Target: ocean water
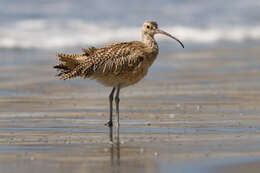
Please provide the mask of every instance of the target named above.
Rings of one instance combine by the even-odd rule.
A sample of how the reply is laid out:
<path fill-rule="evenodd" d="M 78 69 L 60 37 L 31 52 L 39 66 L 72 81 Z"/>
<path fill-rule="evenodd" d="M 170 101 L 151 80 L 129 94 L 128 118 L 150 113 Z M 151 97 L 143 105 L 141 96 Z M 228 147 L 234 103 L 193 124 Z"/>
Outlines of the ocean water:
<path fill-rule="evenodd" d="M 0 0 L 0 48 L 11 48 L 30 49 L 34 48 L 41 49 L 52 49 L 68 47 L 96 45 L 102 45 L 114 41 L 119 41 L 140 40 L 140 30 L 142 23 L 146 20 L 156 20 L 161 28 L 177 37 L 186 44 L 196 44 L 203 45 L 220 43 L 224 42 L 237 43 L 260 41 L 260 0 L 217 0 L 213 1 L 205 0 L 160 0 L 146 0 L 142 1 L 138 0 L 119 0 L 99 0 L 95 1 L 83 0 Z M 164 36 L 155 36 L 162 42 L 168 39 Z"/>

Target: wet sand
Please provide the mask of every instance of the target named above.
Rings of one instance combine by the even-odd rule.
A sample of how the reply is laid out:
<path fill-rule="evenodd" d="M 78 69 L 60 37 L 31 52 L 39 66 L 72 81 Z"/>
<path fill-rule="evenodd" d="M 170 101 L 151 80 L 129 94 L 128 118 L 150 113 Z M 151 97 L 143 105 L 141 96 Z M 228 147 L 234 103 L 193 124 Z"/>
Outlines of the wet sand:
<path fill-rule="evenodd" d="M 247 172 L 254 173 L 258 173 L 260 169 L 260 162 L 256 162 L 252 161 L 252 162 L 241 163 L 239 164 L 235 164 L 223 166 L 218 167 L 215 171 L 217 173 L 217 172 L 226 173 L 243 173 Z"/>
<path fill-rule="evenodd" d="M 259 46 L 251 48 L 222 48 L 198 51 L 192 51 L 161 54 L 153 66 L 147 77 L 137 85 L 122 89 L 120 106 L 121 116 L 120 143 L 110 144 L 109 139 L 109 130 L 104 125 L 108 118 L 108 94 L 112 88 L 106 88 L 89 80 L 58 81 L 55 77 L 55 71 L 51 68 L 56 62 L 53 52 L 43 52 L 39 58 L 36 53 L 20 52 L 13 54 L 8 54 L 8 60 L 0 70 L 0 172 L 19 172 L 23 173 L 48 172 L 140 172 L 232 172 L 230 166 L 238 164 L 248 171 L 253 166 L 242 166 L 246 164 L 258 165 L 260 158 L 260 71 Z M 23 56 L 26 61 L 13 63 Z"/>

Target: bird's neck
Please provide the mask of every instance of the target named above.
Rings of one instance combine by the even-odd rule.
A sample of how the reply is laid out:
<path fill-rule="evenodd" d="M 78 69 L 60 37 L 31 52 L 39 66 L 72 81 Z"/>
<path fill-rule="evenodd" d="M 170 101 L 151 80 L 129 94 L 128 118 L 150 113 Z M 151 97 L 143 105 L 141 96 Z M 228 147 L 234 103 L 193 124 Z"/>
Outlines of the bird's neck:
<path fill-rule="evenodd" d="M 154 49 L 158 49 L 158 46 L 153 36 L 151 36 L 147 34 L 142 33 L 144 34 L 142 34 L 142 39 L 143 43 L 153 49 L 156 48 Z"/>

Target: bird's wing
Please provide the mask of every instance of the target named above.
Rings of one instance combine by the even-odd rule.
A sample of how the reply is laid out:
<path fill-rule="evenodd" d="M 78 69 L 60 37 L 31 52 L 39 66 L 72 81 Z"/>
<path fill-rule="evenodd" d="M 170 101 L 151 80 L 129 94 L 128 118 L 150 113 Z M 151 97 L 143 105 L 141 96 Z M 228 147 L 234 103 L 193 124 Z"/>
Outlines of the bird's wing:
<path fill-rule="evenodd" d="M 116 75 L 123 71 L 131 71 L 135 69 L 144 59 L 144 51 L 147 47 L 141 42 L 133 41 L 135 42 L 128 42 L 112 44 L 105 46 L 101 48 L 96 48 L 92 47 L 88 49 L 83 49 L 84 54 L 80 55 L 74 55 L 58 54 L 59 59 L 63 62 L 54 67 L 62 70 L 59 75 L 63 79 L 67 79 L 75 77 L 80 76 L 84 78 L 91 77 L 92 74 L 114 74 Z"/>
<path fill-rule="evenodd" d="M 142 60 L 143 62 L 144 53 L 144 49 L 146 49 L 146 47 L 142 42 L 138 42 L 137 41 L 133 42 L 128 42 L 113 44 L 97 49 L 89 58 L 92 62 L 92 72 L 97 73 L 109 74 L 112 73 L 117 74 L 121 72 L 123 70 L 133 70 Z"/>

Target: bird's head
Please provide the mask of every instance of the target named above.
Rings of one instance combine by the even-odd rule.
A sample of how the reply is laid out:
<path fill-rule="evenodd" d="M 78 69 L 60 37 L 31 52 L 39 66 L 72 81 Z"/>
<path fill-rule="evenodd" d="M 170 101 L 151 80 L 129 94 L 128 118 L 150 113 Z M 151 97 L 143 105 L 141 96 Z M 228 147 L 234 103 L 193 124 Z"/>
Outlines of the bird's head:
<path fill-rule="evenodd" d="M 153 21 L 145 21 L 142 28 L 143 35 L 148 35 L 152 37 L 153 39 L 154 37 L 154 35 L 157 34 L 162 34 L 167 36 L 175 40 L 180 43 L 183 48 L 184 48 L 184 46 L 182 42 L 178 39 L 170 34 L 160 29 L 158 29 L 158 25 L 157 22 Z"/>
<path fill-rule="evenodd" d="M 158 26 L 156 22 L 154 21 L 148 21 L 144 22 L 142 29 L 143 33 L 149 35 L 153 37 L 156 33 L 156 31 L 158 28 Z"/>

